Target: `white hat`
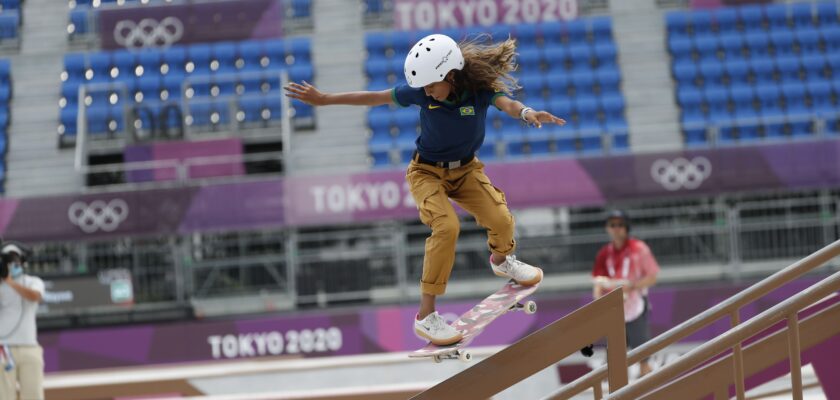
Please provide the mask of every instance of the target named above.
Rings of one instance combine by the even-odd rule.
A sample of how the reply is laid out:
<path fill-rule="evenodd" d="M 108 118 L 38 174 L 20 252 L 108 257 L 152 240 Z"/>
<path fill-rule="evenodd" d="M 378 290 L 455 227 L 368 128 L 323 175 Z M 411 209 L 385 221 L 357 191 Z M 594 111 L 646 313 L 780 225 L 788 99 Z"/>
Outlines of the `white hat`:
<path fill-rule="evenodd" d="M 450 70 L 461 70 L 464 65 L 463 54 L 455 41 L 446 35 L 438 34 L 432 34 L 421 39 L 409 50 L 404 66 L 404 71 L 409 87 L 420 88 L 429 84 L 442 81 Z"/>
<path fill-rule="evenodd" d="M 19 246 L 13 243 L 8 243 L 2 247 L 2 251 L 0 251 L 3 254 L 16 253 L 19 255 L 23 255 L 25 254 Z"/>

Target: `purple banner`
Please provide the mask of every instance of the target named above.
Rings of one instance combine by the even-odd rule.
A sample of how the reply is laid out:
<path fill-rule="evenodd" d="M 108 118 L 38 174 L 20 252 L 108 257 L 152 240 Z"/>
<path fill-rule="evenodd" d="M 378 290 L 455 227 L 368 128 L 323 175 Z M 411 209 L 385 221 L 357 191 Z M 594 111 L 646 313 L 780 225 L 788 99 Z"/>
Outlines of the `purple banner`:
<path fill-rule="evenodd" d="M 149 144 L 133 145 L 126 146 L 124 150 L 124 162 L 167 161 L 177 162 L 187 179 L 244 175 L 245 171 L 243 163 L 237 156 L 241 156 L 243 147 L 240 139 L 236 138 L 210 140 L 157 142 Z M 178 179 L 178 168 L 174 166 L 127 171 L 125 179 L 129 182 L 162 181 L 169 181 Z M 218 158 L 214 160 L 207 158 L 229 156 L 229 158 Z M 204 160 L 193 160 L 197 158 Z"/>
<path fill-rule="evenodd" d="M 438 29 L 477 26 L 489 26 L 501 24 L 535 23 L 570 20 L 578 17 L 578 0 L 520 0 L 516 1 L 496 0 L 394 0 L 394 12 L 395 30 L 415 30 Z"/>
<path fill-rule="evenodd" d="M 401 169 L 342 175 L 290 177 L 196 187 L 98 194 L 0 200 L 0 235 L 26 241 L 75 240 L 96 237 L 182 233 L 211 230 L 273 228 L 366 222 L 391 219 L 415 219 L 419 215 Z M 494 184 L 504 190 L 511 208 L 599 205 L 637 199 L 699 196 L 754 190 L 819 188 L 840 186 L 840 140 L 820 141 L 720 149 L 573 159 L 569 158 L 489 164 L 485 169 Z"/>
<path fill-rule="evenodd" d="M 334 310 L 304 315 L 281 315 L 231 320 L 205 321 L 61 331 L 40 333 L 39 340 L 45 350 L 46 368 L 49 372 L 111 367 L 286 355 L 313 357 L 416 350 L 425 344 L 414 337 L 412 320 L 416 312 L 416 305 Z M 650 301 L 652 306 L 650 319 L 652 334 L 657 335 L 721 302 L 744 289 L 746 285 L 716 284 L 690 287 L 657 287 L 651 290 Z M 539 309 L 536 314 L 510 313 L 493 323 L 473 341 L 473 346 L 490 346 L 510 344 L 564 316 L 591 301 L 591 293 L 542 294 L 538 291 L 535 296 Z M 816 282 L 813 277 L 787 285 L 741 310 L 745 321 Z M 686 339 L 685 343 L 705 342 L 730 328 L 726 320 L 702 330 Z M 475 305 L 478 300 L 439 304 L 438 309 L 447 319 L 452 320 Z"/>
<path fill-rule="evenodd" d="M 207 2 L 188 2 L 184 4 L 124 6 L 102 9 L 98 14 L 102 49 L 161 47 L 177 44 L 271 38 L 283 36 L 281 0 L 227 0 Z"/>

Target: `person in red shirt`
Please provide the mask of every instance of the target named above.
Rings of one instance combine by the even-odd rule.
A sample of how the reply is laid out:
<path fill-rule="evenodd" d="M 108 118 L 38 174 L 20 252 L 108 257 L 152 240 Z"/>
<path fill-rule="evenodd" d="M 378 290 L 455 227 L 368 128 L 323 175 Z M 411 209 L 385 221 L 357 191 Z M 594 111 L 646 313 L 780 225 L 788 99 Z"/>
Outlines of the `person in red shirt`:
<path fill-rule="evenodd" d="M 596 299 L 620 286 L 624 288 L 624 309 L 626 328 L 626 337 L 628 348 L 638 347 L 650 338 L 648 322 L 649 305 L 647 299 L 647 290 L 656 283 L 659 267 L 657 262 L 646 243 L 629 235 L 630 221 L 626 213 L 620 210 L 613 210 L 608 213 L 606 220 L 606 230 L 612 241 L 603 246 L 597 254 L 592 273 L 593 279 L 593 295 Z M 640 362 L 640 377 L 652 371 L 647 359 Z"/>

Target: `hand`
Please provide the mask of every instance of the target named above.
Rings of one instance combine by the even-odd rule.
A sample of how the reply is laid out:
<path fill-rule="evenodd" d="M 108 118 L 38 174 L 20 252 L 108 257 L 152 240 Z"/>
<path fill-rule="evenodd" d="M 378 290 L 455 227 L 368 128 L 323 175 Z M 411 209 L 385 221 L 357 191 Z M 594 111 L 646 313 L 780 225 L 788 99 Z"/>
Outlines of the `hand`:
<path fill-rule="evenodd" d="M 306 81 L 302 81 L 303 84 L 292 82 L 284 88 L 286 91 L 286 96 L 295 99 L 297 99 L 309 105 L 317 106 L 326 105 L 326 95 L 318 90 Z"/>
<path fill-rule="evenodd" d="M 533 125 L 537 127 L 537 128 L 541 128 L 543 123 L 555 123 L 561 126 L 565 125 L 566 121 L 551 114 L 545 111 L 530 111 L 525 114 L 524 118 L 529 125 Z"/>

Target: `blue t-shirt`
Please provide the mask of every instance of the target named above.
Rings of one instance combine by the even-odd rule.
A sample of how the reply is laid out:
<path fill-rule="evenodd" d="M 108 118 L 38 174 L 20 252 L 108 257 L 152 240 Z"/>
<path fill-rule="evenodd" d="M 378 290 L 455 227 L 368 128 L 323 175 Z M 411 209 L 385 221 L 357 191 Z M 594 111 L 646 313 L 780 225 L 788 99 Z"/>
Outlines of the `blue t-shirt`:
<path fill-rule="evenodd" d="M 431 161 L 453 161 L 462 159 L 474 154 L 481 146 L 485 137 L 485 125 L 486 113 L 489 106 L 494 105 L 497 97 L 505 95 L 505 93 L 486 90 L 475 92 L 464 92 L 458 100 L 454 102 L 446 101 L 440 102 L 426 95 L 423 88 L 412 88 L 406 85 L 401 85 L 392 89 L 392 100 L 398 105 L 404 107 L 415 105 L 420 107 L 421 134 L 416 141 L 417 150 L 422 157 Z"/>

